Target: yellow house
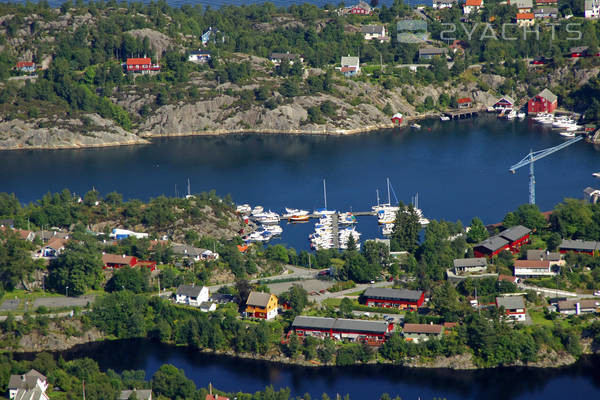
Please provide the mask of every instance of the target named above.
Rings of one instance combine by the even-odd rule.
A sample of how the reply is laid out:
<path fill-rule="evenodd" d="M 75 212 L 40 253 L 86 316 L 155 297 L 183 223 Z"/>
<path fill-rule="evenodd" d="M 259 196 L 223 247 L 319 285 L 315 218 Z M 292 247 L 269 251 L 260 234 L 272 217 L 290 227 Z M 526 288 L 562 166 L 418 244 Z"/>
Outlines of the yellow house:
<path fill-rule="evenodd" d="M 246 312 L 248 316 L 266 319 L 268 320 L 274 318 L 278 312 L 278 298 L 272 294 L 252 291 L 249 295 L 246 305 Z"/>

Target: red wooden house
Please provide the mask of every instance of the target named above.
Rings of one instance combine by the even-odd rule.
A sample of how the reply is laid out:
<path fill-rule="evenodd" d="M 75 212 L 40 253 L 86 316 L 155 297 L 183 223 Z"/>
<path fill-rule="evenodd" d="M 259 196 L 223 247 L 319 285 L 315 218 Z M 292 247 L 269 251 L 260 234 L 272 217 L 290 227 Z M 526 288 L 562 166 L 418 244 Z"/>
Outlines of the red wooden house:
<path fill-rule="evenodd" d="M 587 46 L 579 46 L 577 47 L 573 47 L 569 49 L 569 56 L 572 58 L 576 58 L 585 57 L 588 55 L 588 51 L 589 47 Z"/>
<path fill-rule="evenodd" d="M 368 288 L 364 293 L 362 297 L 365 304 L 372 307 L 394 308 L 414 310 L 418 309 L 423 304 L 424 300 L 425 292 L 412 290 L 403 290 L 384 288 Z"/>
<path fill-rule="evenodd" d="M 36 68 L 36 64 L 34 62 L 28 61 L 20 61 L 16 63 L 16 68 L 18 71 L 27 72 L 35 72 Z"/>
<path fill-rule="evenodd" d="M 500 110 L 513 109 L 515 102 L 511 97 L 507 96 L 501 98 L 495 103 L 493 107 L 497 110 Z"/>
<path fill-rule="evenodd" d="M 347 12 L 351 14 L 366 15 L 370 15 L 373 13 L 372 9 L 368 4 L 363 1 L 360 1 L 359 3 L 353 6 L 348 7 Z"/>
<path fill-rule="evenodd" d="M 556 110 L 557 106 L 557 96 L 547 89 L 544 90 L 529 100 L 528 105 L 528 113 L 532 114 L 541 113 L 552 113 Z"/>
<path fill-rule="evenodd" d="M 146 57 L 142 58 L 128 58 L 126 62 L 126 72 L 132 72 L 147 73 L 153 71 L 159 71 L 161 67 L 157 64 L 153 64 L 150 57 Z"/>
<path fill-rule="evenodd" d="M 472 105 L 472 100 L 468 97 L 464 97 L 466 98 L 459 98 L 457 101 L 458 104 L 458 108 L 470 108 Z"/>
<path fill-rule="evenodd" d="M 384 343 L 394 329 L 394 324 L 384 321 L 372 321 L 349 319 L 330 318 L 302 316 L 296 316 L 291 327 L 299 337 L 311 336 L 321 338 L 330 338 L 340 340 L 347 340 L 361 342 L 365 342 L 369 344 L 376 345 Z"/>
<path fill-rule="evenodd" d="M 517 225 L 507 229 L 497 235 L 491 237 L 481 242 L 474 247 L 474 253 L 475 257 L 488 257 L 490 258 L 504 250 L 511 251 L 512 254 L 517 253 L 522 245 L 528 243 L 531 231 L 530 229 L 521 225 Z"/>
<path fill-rule="evenodd" d="M 392 116 L 391 120 L 393 123 L 398 125 L 402 123 L 403 119 L 403 115 L 401 113 L 397 113 Z"/>

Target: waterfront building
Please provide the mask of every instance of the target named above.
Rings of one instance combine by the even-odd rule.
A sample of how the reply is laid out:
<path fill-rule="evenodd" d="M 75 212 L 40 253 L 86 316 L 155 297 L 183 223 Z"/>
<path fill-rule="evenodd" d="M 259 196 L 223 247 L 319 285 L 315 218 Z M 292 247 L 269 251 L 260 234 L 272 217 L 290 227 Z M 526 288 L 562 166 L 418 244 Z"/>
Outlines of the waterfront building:
<path fill-rule="evenodd" d="M 547 113 L 552 113 L 556 110 L 557 106 L 557 96 L 547 89 L 545 89 L 529 100 L 528 105 L 528 114 Z"/>
<path fill-rule="evenodd" d="M 463 97 L 465 98 L 460 98 L 457 100 L 458 108 L 460 109 L 467 108 L 471 108 L 472 106 L 472 99 L 468 97 Z"/>
<path fill-rule="evenodd" d="M 273 319 L 278 313 L 278 299 L 274 294 L 252 291 L 249 295 L 246 305 L 245 311 L 247 316 L 252 317 L 266 319 Z"/>
<path fill-rule="evenodd" d="M 514 108 L 515 104 L 515 102 L 510 96 L 506 96 L 501 98 L 493 105 L 493 108 L 500 111 Z"/>
<path fill-rule="evenodd" d="M 364 303 L 368 306 L 372 307 L 395 308 L 412 310 L 416 310 L 424 303 L 425 291 L 400 289 L 380 288 L 375 288 L 371 287 L 366 290 L 362 296 Z"/>
<path fill-rule="evenodd" d="M 328 337 L 337 340 L 345 340 L 365 342 L 376 345 L 385 342 L 394 329 L 394 324 L 386 321 L 371 321 L 348 319 L 318 317 L 296 316 L 292 324 L 292 328 L 299 337 L 311 336 L 319 338 L 324 338 Z"/>
<path fill-rule="evenodd" d="M 526 321 L 526 309 L 524 300 L 522 296 L 504 296 L 502 297 L 496 297 L 496 305 L 498 308 L 503 307 L 506 316 L 510 319 L 517 321 Z"/>

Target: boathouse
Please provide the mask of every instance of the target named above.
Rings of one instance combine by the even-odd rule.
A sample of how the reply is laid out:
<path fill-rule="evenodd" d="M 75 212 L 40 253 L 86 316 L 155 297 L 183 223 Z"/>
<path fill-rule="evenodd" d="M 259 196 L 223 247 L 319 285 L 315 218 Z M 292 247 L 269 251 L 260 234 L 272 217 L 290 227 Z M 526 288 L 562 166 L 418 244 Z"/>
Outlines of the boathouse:
<path fill-rule="evenodd" d="M 416 310 L 423 304 L 425 293 L 424 291 L 383 288 L 368 288 L 361 297 L 367 306 L 373 307 L 394 308 L 413 310 Z"/>
<path fill-rule="evenodd" d="M 397 113 L 393 115 L 391 119 L 392 123 L 397 124 L 395 125 L 399 125 L 402 123 L 403 119 L 403 115 L 401 113 Z"/>
<path fill-rule="evenodd" d="M 528 114 L 547 113 L 552 113 L 556 110 L 557 106 L 557 96 L 553 94 L 549 89 L 545 89 L 529 100 L 528 105 Z"/>
<path fill-rule="evenodd" d="M 458 108 L 460 109 L 469 108 L 472 106 L 472 102 L 471 98 L 467 97 L 463 97 L 465 98 L 460 98 L 457 100 Z"/>
<path fill-rule="evenodd" d="M 345 340 L 365 342 L 372 344 L 381 344 L 385 341 L 394 328 L 394 324 L 386 321 L 371 321 L 347 319 L 303 316 L 296 316 L 291 327 L 299 337 L 311 336 L 321 338 L 330 338 L 338 340 Z"/>
<path fill-rule="evenodd" d="M 560 253 L 565 253 L 569 252 L 582 253 L 592 255 L 596 252 L 600 251 L 600 242 L 594 241 L 573 240 L 567 239 L 563 239 L 561 243 L 558 248 Z"/>
<path fill-rule="evenodd" d="M 514 108 L 515 102 L 511 97 L 507 96 L 500 98 L 493 106 L 493 108 L 499 111 L 510 109 Z"/>

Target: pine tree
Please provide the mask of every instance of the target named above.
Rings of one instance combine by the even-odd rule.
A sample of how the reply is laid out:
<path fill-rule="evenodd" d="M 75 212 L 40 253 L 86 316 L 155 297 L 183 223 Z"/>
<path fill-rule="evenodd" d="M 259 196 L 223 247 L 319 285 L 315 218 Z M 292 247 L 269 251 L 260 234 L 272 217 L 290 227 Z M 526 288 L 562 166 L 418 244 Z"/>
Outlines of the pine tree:
<path fill-rule="evenodd" d="M 421 225 L 419 221 L 419 217 L 412 205 L 406 206 L 400 202 L 399 209 L 396 215 L 395 225 L 392 233 L 390 246 L 392 251 L 407 251 L 412 253 L 417 249 L 419 242 L 419 233 L 421 229 Z"/>

